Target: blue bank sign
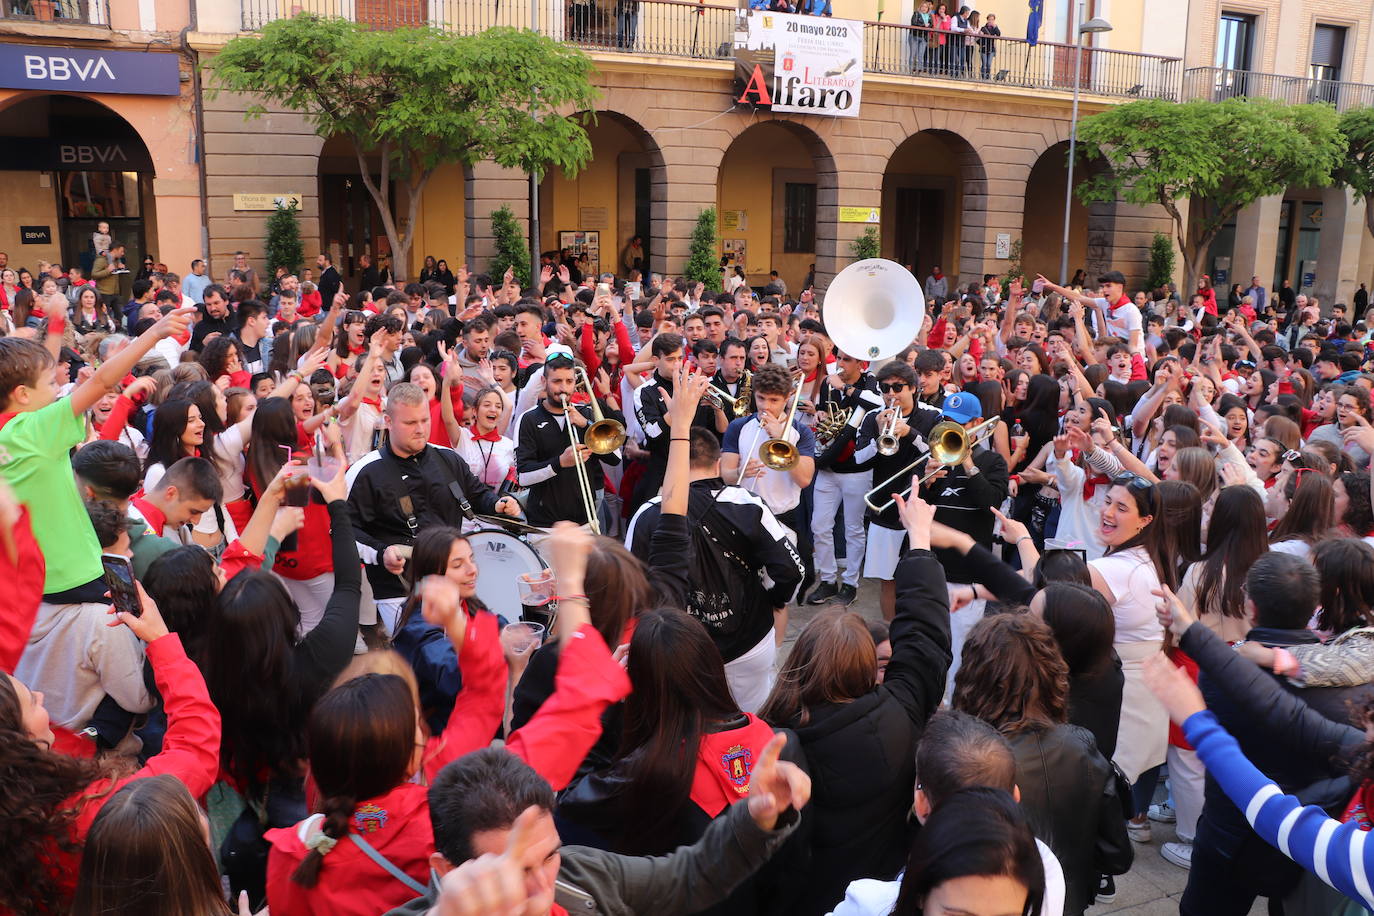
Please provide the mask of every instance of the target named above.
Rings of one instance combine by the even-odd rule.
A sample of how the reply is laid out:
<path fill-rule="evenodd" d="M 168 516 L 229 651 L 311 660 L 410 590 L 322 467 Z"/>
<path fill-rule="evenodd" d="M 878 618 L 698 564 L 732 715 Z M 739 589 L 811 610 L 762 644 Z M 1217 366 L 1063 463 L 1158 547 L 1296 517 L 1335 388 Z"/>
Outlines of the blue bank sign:
<path fill-rule="evenodd" d="M 180 91 L 179 59 L 177 54 L 127 51 L 92 51 L 66 47 L 0 44 L 0 87 L 16 89 L 37 89 L 119 94 L 162 95 L 178 95 Z"/>

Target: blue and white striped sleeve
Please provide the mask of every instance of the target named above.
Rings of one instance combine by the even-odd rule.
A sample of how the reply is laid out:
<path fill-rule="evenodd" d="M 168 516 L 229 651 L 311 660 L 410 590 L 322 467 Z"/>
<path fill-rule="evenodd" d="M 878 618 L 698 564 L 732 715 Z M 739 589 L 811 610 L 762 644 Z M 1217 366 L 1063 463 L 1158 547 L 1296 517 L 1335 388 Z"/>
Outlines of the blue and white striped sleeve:
<path fill-rule="evenodd" d="M 1184 733 L 1210 772 L 1261 838 L 1335 889 L 1369 909 L 1374 909 L 1374 891 L 1369 878 L 1374 869 L 1374 846 L 1368 842 L 1370 836 L 1353 822 L 1341 823 L 1316 806 L 1303 806 L 1294 796 L 1286 795 L 1245 757 L 1235 739 L 1225 731 L 1209 710 L 1193 714 L 1183 725 Z"/>

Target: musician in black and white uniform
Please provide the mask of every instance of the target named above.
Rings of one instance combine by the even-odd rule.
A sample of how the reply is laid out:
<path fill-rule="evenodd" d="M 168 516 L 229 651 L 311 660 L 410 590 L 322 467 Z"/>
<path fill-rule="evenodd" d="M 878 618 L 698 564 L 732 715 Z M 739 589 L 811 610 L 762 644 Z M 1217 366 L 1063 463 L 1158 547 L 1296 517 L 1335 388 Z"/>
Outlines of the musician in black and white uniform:
<path fill-rule="evenodd" d="M 690 481 L 688 519 L 692 528 L 694 549 L 710 549 L 712 557 L 692 559 L 693 576 L 687 595 L 687 610 L 703 622 L 721 652 L 732 696 L 741 711 L 756 712 L 773 689 L 777 646 L 774 636 L 774 613 L 792 600 L 804 574 L 804 566 L 790 535 L 760 498 L 738 486 L 726 485 L 720 475 L 720 445 L 710 430 L 694 426 L 690 439 Z M 652 536 L 661 515 L 660 496 L 644 504 L 631 520 L 625 543 L 638 558 L 648 562 Z M 717 575 L 707 576 L 703 570 L 713 570 Z"/>
<path fill-rule="evenodd" d="M 849 436 L 841 432 L 822 446 L 816 460 L 817 472 L 813 495 L 814 506 L 811 520 L 815 570 L 817 585 L 807 600 L 807 604 L 818 605 L 834 600 L 848 607 L 855 601 L 866 543 L 863 496 L 872 487 L 873 471 L 855 460 L 855 430 L 869 411 L 884 406 L 876 378 L 867 371 L 868 363 L 842 352 L 836 358 L 836 373 L 829 376 L 817 403 L 817 416 L 823 418 L 832 402 L 850 418 Z M 843 510 L 846 566 L 842 581 L 839 576 L 834 539 L 836 513 Z"/>
<path fill-rule="evenodd" d="M 794 411 L 791 424 L 785 427 L 795 389 L 791 373 L 782 366 L 769 363 L 752 375 L 752 391 L 757 413 L 732 421 L 727 428 L 722 442 L 721 473 L 723 479 L 759 496 L 783 525 L 789 529 L 809 574 L 810 557 L 804 541 L 796 535 L 809 521 L 800 511 L 802 490 L 811 483 L 815 473 L 815 438 L 813 430 L 800 422 Z M 767 467 L 758 457 L 759 448 L 766 440 L 782 437 L 796 446 L 799 454 L 798 462 L 789 470 L 778 470 Z M 779 642 L 786 630 L 787 612 L 784 607 L 777 615 L 776 630 Z"/>
<path fill-rule="evenodd" d="M 718 369 L 712 381 L 713 386 L 735 397 L 740 396 L 745 380 L 745 367 L 747 359 L 747 345 L 736 337 L 727 337 L 719 346 Z M 732 419 L 737 419 L 736 415 L 727 410 L 727 415 Z"/>
<path fill-rule="evenodd" d="M 685 356 L 685 343 L 683 337 L 674 333 L 662 333 L 653 338 L 650 350 L 656 369 L 648 380 L 634 389 L 632 397 L 633 409 L 643 437 L 643 447 L 649 454 L 646 469 L 637 486 L 633 497 L 636 507 L 659 493 L 666 472 L 670 435 L 665 394 L 671 399 L 673 392 L 673 380 Z M 725 431 L 727 416 L 704 401 L 698 407 L 693 425 L 715 430 L 719 435 Z"/>
<path fill-rule="evenodd" d="M 868 412 L 857 429 L 855 462 L 872 470 L 873 486 L 879 485 L 930 450 L 925 438 L 941 418 L 940 409 L 917 400 L 917 378 L 915 370 L 904 362 L 890 362 L 878 370 L 877 377 L 879 392 L 890 406 Z M 893 577 L 907 537 L 894 504 L 881 513 L 865 510 L 869 524 L 864 562 L 864 577 L 882 580 L 881 609 L 885 620 L 891 620 L 895 613 L 895 583 Z M 894 408 L 899 416 L 893 433 L 899 442 L 895 454 L 888 456 L 878 453 L 878 440 Z M 891 491 L 900 492 L 910 484 L 909 477 L 892 482 Z M 880 506 L 891 498 L 890 492 L 874 494 L 873 502 Z"/>
<path fill-rule="evenodd" d="M 559 521 L 570 521 L 580 524 L 590 524 L 576 466 L 578 452 L 582 456 L 594 501 L 598 501 L 604 483 L 603 466 L 616 466 L 621 460 L 620 448 L 604 455 L 594 454 L 585 444 L 579 445 L 575 454 L 566 425 L 570 420 L 579 429 L 578 440 L 591 422 L 591 407 L 574 405 L 565 412 L 563 398 L 572 398 L 577 387 L 577 375 L 573 355 L 567 347 L 556 344 L 549 349 L 542 367 L 544 397 L 518 418 L 512 437 L 516 443 L 515 459 L 519 485 L 529 490 L 525 508 L 529 524 L 546 529 Z"/>

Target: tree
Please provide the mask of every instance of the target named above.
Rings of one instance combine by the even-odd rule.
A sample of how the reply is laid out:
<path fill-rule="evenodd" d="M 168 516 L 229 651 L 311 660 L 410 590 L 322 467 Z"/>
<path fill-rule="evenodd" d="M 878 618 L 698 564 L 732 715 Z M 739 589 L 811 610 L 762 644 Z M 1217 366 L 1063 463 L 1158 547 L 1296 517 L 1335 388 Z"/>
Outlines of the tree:
<path fill-rule="evenodd" d="M 531 281 L 529 250 L 519 223 L 509 206 L 505 205 L 491 212 L 492 233 L 497 253 L 489 263 L 489 272 L 495 282 L 503 275 L 508 268 L 512 269 L 517 280 L 522 288 L 529 286 Z"/>
<path fill-rule="evenodd" d="M 720 276 L 719 260 L 716 253 L 716 211 L 713 207 L 700 210 L 690 243 L 688 260 L 684 270 L 684 276 L 689 284 L 694 281 L 702 282 L 707 290 L 717 291 L 720 286 Z"/>
<path fill-rule="evenodd" d="M 1147 289 L 1153 291 L 1163 288 L 1173 281 L 1175 268 L 1175 255 L 1173 242 L 1164 233 L 1156 232 L 1152 241 Z"/>
<path fill-rule="evenodd" d="M 1339 129 L 1345 137 L 1348 145 L 1346 153 L 1335 175 L 1336 182 L 1349 188 L 1364 199 L 1366 210 L 1365 214 L 1367 230 L 1374 234 L 1374 106 L 1348 110 L 1339 120 Z"/>
<path fill-rule="evenodd" d="M 345 137 L 357 155 L 360 177 L 376 205 L 392 250 L 396 279 L 405 279 L 419 204 L 427 183 L 440 166 L 451 163 L 470 165 L 487 158 L 504 167 L 535 173 L 554 167 L 573 177 L 591 157 L 591 143 L 577 116 L 560 113 L 585 111 L 595 102 L 591 60 L 577 48 L 527 30 L 497 27 L 475 35 L 460 35 L 431 28 L 376 29 L 351 21 L 305 13 L 266 24 L 259 35 L 231 39 L 214 60 L 211 92 L 228 91 L 252 94 L 259 100 L 248 108 L 246 117 L 262 116 L 268 103 L 305 114 L 321 137 Z M 403 184 L 408 205 L 404 234 L 393 216 L 392 181 Z"/>
<path fill-rule="evenodd" d="M 277 268 L 282 267 L 292 274 L 296 273 L 304 261 L 304 250 L 297 221 L 298 206 L 294 200 L 290 201 L 288 206 L 279 200 L 274 211 L 267 221 L 266 256 L 266 267 L 269 275 L 274 276 Z"/>
<path fill-rule="evenodd" d="M 1079 127 L 1080 141 L 1106 158 L 1110 166 L 1077 188 L 1083 202 L 1120 200 L 1137 205 L 1159 204 L 1170 215 L 1185 269 L 1185 289 L 1191 289 L 1202 272 L 1207 249 L 1222 227 L 1245 206 L 1293 186 L 1307 187 L 1328 185 L 1344 151 L 1334 109 L 1324 105 L 1291 105 L 1264 99 L 1232 98 L 1222 102 L 1194 101 L 1180 104 L 1159 100 L 1137 101 L 1086 118 Z M 1185 216 L 1177 203 L 1188 199 L 1190 212 Z"/>
<path fill-rule="evenodd" d="M 851 257 L 856 261 L 880 257 L 881 247 L 879 235 L 877 227 L 871 225 L 866 227 L 862 235 L 853 240 L 850 244 Z"/>

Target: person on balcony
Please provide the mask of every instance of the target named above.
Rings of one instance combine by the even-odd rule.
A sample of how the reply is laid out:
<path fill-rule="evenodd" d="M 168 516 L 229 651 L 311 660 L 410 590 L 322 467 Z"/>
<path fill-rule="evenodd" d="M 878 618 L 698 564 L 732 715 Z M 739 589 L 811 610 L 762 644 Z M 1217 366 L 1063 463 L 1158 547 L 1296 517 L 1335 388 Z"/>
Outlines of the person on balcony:
<path fill-rule="evenodd" d="M 615 11 L 617 30 L 617 46 L 623 50 L 635 50 L 637 26 L 639 10 L 639 0 L 617 0 Z M 631 245 L 635 244 L 632 238 Z"/>
<path fill-rule="evenodd" d="M 993 59 L 996 54 L 996 39 L 1000 37 L 1002 33 L 996 23 L 996 15 L 990 13 L 980 31 L 981 36 L 978 40 L 980 55 L 980 75 L 983 80 L 989 80 Z"/>
<path fill-rule="evenodd" d="M 948 4 L 940 3 L 936 6 L 933 18 L 933 26 L 935 31 L 932 37 L 928 51 L 928 56 L 933 59 L 933 66 L 927 65 L 937 74 L 946 75 L 950 73 L 950 63 L 948 55 L 949 47 L 948 42 L 953 25 L 953 20 L 948 11 Z"/>
<path fill-rule="evenodd" d="M 927 52 L 930 35 L 929 29 L 933 28 L 932 4 L 927 0 L 922 0 L 917 9 L 912 15 L 910 24 L 913 28 L 908 34 L 909 70 L 914 73 L 927 71 Z"/>

